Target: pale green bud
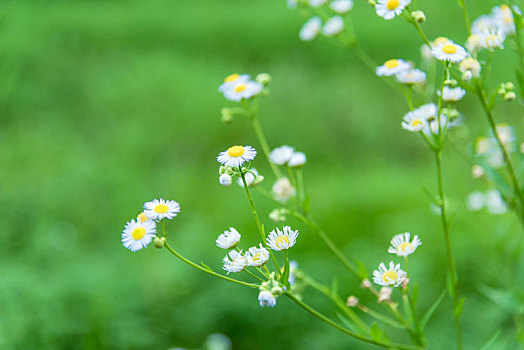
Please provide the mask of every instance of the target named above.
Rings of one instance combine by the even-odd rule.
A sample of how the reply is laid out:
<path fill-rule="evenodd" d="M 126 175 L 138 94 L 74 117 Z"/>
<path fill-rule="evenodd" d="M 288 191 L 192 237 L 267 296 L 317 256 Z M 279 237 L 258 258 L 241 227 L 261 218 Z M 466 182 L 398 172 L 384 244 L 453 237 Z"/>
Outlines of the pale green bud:
<path fill-rule="evenodd" d="M 515 93 L 511 91 L 506 94 L 504 98 L 506 99 L 504 100 L 510 102 L 512 101 L 516 98 L 516 94 Z"/>
<path fill-rule="evenodd" d="M 228 108 L 223 108 L 221 111 L 221 118 L 222 122 L 227 123 L 231 123 L 233 120 L 233 116 Z"/>
<path fill-rule="evenodd" d="M 514 84 L 511 82 L 509 82 L 505 84 L 505 88 L 507 91 L 511 91 L 514 90 Z"/>
<path fill-rule="evenodd" d="M 254 180 L 253 179 L 252 186 L 254 186 L 259 184 L 264 180 L 264 176 L 260 175 L 257 175 Z"/>
<path fill-rule="evenodd" d="M 266 73 L 261 73 L 257 75 L 255 79 L 256 79 L 256 81 L 265 86 L 271 83 L 272 78 L 271 78 L 270 74 Z"/>
<path fill-rule="evenodd" d="M 275 297 L 280 295 L 283 293 L 283 289 L 280 286 L 276 285 L 278 286 L 274 286 L 271 290 L 271 292 Z"/>
<path fill-rule="evenodd" d="M 156 248 L 160 248 L 164 247 L 166 241 L 165 237 L 155 237 L 154 240 L 154 245 Z"/>
<path fill-rule="evenodd" d="M 454 87 L 458 85 L 458 82 L 456 80 L 452 79 L 448 79 L 445 81 L 445 85 L 452 87 Z"/>
<path fill-rule="evenodd" d="M 415 11 L 411 13 L 412 18 L 418 23 L 423 23 L 426 21 L 426 17 L 423 11 Z"/>

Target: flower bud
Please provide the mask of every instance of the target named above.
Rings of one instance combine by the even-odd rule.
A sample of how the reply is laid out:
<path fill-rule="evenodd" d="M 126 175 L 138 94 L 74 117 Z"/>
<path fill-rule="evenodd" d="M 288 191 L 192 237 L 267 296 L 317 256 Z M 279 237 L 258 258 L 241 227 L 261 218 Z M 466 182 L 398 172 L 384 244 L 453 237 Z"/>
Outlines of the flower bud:
<path fill-rule="evenodd" d="M 409 278 L 404 278 L 401 283 L 401 285 L 403 289 L 407 289 L 410 281 Z"/>
<path fill-rule="evenodd" d="M 426 17 L 423 11 L 415 11 L 411 13 L 412 18 L 418 23 L 423 23 L 426 21 Z"/>
<path fill-rule="evenodd" d="M 263 290 L 259 292 L 258 300 L 261 307 L 274 307 L 276 304 L 276 300 L 272 293 L 266 290 Z"/>
<path fill-rule="evenodd" d="M 506 88 L 505 90 L 504 86 L 500 87 L 497 90 L 497 94 L 500 95 L 506 95 Z"/>
<path fill-rule="evenodd" d="M 254 186 L 259 184 L 264 181 L 264 176 L 260 175 L 257 175 L 254 180 L 253 179 L 252 186 Z"/>
<path fill-rule="evenodd" d="M 393 289 L 389 287 L 382 287 L 380 290 L 378 298 L 378 302 L 380 303 L 384 301 L 390 301 L 391 299 L 391 295 L 393 291 Z"/>
<path fill-rule="evenodd" d="M 283 293 L 283 289 L 280 286 L 276 285 L 278 286 L 274 286 L 271 290 L 271 294 L 274 296 L 278 296 L 282 294 Z"/>
<path fill-rule="evenodd" d="M 479 178 L 483 176 L 484 175 L 484 171 L 481 166 L 477 165 L 474 165 L 472 169 L 472 174 L 474 178 Z"/>
<path fill-rule="evenodd" d="M 463 73 L 462 78 L 465 81 L 470 81 L 473 76 L 472 72 L 468 70 Z"/>
<path fill-rule="evenodd" d="M 155 237 L 154 240 L 154 245 L 156 248 L 160 248 L 164 247 L 166 241 L 165 237 Z"/>
<path fill-rule="evenodd" d="M 287 211 L 285 208 L 277 208 L 270 212 L 269 217 L 271 220 L 277 223 L 280 222 L 284 222 L 286 221 L 286 217 Z"/>
<path fill-rule="evenodd" d="M 346 306 L 347 305 L 349 307 L 354 307 L 358 305 L 359 301 L 360 300 L 356 297 L 354 296 L 349 296 L 347 300 Z"/>
<path fill-rule="evenodd" d="M 221 118 L 222 122 L 226 123 L 230 123 L 233 121 L 233 117 L 229 109 L 227 108 L 223 108 L 221 111 Z"/>
<path fill-rule="evenodd" d="M 510 102 L 512 101 L 516 98 L 516 94 L 512 91 L 506 94 L 504 98 L 506 99 L 504 100 Z"/>
<path fill-rule="evenodd" d="M 220 184 L 224 186 L 230 186 L 232 182 L 232 179 L 230 175 L 226 173 L 222 173 L 224 174 L 220 175 L 219 180 Z"/>
<path fill-rule="evenodd" d="M 375 7 L 376 5 L 376 1 L 374 0 L 368 0 L 368 2 L 371 6 Z"/>
<path fill-rule="evenodd" d="M 511 91 L 514 90 L 514 84 L 511 82 L 509 82 L 505 84 L 505 88 L 507 91 Z"/>
<path fill-rule="evenodd" d="M 255 79 L 256 79 L 256 81 L 265 86 L 266 85 L 268 85 L 271 81 L 272 80 L 271 76 L 267 73 L 261 73 L 257 75 Z"/>
<path fill-rule="evenodd" d="M 372 287 L 372 285 L 369 279 L 364 279 L 361 284 L 362 289 L 363 288 L 366 288 L 367 289 Z"/>
<path fill-rule="evenodd" d="M 456 80 L 452 79 L 449 79 L 445 80 L 445 85 L 452 87 L 458 86 L 456 85 L 458 84 Z"/>

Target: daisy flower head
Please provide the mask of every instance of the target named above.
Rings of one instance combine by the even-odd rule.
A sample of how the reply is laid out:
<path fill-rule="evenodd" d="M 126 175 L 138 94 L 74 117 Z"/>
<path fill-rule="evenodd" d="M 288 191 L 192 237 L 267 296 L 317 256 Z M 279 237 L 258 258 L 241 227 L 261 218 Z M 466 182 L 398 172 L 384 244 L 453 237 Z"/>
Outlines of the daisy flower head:
<path fill-rule="evenodd" d="M 389 20 L 396 16 L 401 14 L 404 8 L 411 3 L 411 0 L 378 0 L 375 7 L 377 15 L 384 18 L 384 19 Z"/>
<path fill-rule="evenodd" d="M 469 194 L 466 199 L 466 204 L 469 210 L 472 211 L 478 211 L 482 209 L 484 207 L 485 203 L 485 197 L 483 193 L 479 191 L 474 191 Z"/>
<path fill-rule="evenodd" d="M 495 189 L 493 189 L 486 192 L 485 195 L 486 207 L 491 215 L 492 214 L 497 215 L 506 213 L 508 210 L 508 206 L 504 200 L 500 192 Z"/>
<path fill-rule="evenodd" d="M 288 161 L 288 165 L 291 167 L 293 167 L 297 168 L 303 166 L 306 162 L 306 155 L 302 152 L 294 152 L 291 157 Z"/>
<path fill-rule="evenodd" d="M 416 234 L 410 242 L 410 233 L 405 233 L 399 234 L 394 236 L 391 242 L 391 246 L 389 247 L 388 252 L 395 254 L 400 257 L 405 257 L 412 254 L 422 243 Z"/>
<path fill-rule="evenodd" d="M 455 63 L 461 62 L 463 60 L 467 57 L 467 53 L 465 49 L 461 46 L 451 41 L 447 41 L 449 42 L 439 44 L 437 47 L 432 48 L 432 52 L 436 59 L 444 61 L 449 61 Z"/>
<path fill-rule="evenodd" d="M 483 15 L 479 17 L 472 23 L 471 30 L 473 34 L 479 34 L 484 31 L 487 30 L 491 30 L 496 28 L 497 24 L 493 16 L 487 15 Z"/>
<path fill-rule="evenodd" d="M 398 287 L 407 276 L 406 272 L 400 269 L 400 264 L 395 264 L 391 261 L 389 264 L 389 268 L 386 268 L 385 264 L 383 263 L 380 264 L 378 270 L 374 270 L 373 273 L 374 278 L 374 283 L 384 286 L 391 286 Z"/>
<path fill-rule="evenodd" d="M 232 272 L 236 273 L 239 272 L 243 271 L 247 264 L 247 259 L 242 255 L 242 251 L 239 252 L 235 250 L 231 250 L 227 256 L 223 258 L 223 269 L 228 272 L 226 273 L 228 274 Z"/>
<path fill-rule="evenodd" d="M 180 211 L 180 207 L 179 203 L 173 200 L 166 200 L 162 199 L 155 199 L 144 204 L 144 212 L 146 216 L 152 220 L 158 221 L 163 219 L 167 219 L 169 220 L 175 217 Z"/>
<path fill-rule="evenodd" d="M 344 28 L 344 22 L 341 16 L 336 15 L 338 16 L 334 16 L 327 20 L 322 29 L 322 33 L 327 36 L 334 36 L 340 33 Z"/>
<path fill-rule="evenodd" d="M 442 95 L 443 100 L 449 102 L 457 102 L 463 98 L 466 92 L 465 90 L 459 87 L 453 88 L 447 87 L 449 86 L 444 86 L 443 92 Z M 438 91 L 438 95 L 440 96 L 440 91 Z"/>
<path fill-rule="evenodd" d="M 252 161 L 255 157 L 257 153 L 253 147 L 249 146 L 243 146 L 237 145 L 229 148 L 225 151 L 221 152 L 217 158 L 217 161 L 223 165 L 234 167 L 239 167 L 243 164 L 248 161 Z"/>
<path fill-rule="evenodd" d="M 150 220 L 146 215 L 144 211 L 139 214 L 138 213 L 137 220 L 138 222 L 142 223 L 148 220 Z"/>
<path fill-rule="evenodd" d="M 238 102 L 244 99 L 249 99 L 257 95 L 262 91 L 263 87 L 260 83 L 253 81 L 243 81 L 235 82 L 230 86 L 223 92 L 225 98 L 232 101 Z"/>
<path fill-rule="evenodd" d="M 267 244 L 271 249 L 276 251 L 287 250 L 295 245 L 297 238 L 299 234 L 298 230 L 292 230 L 290 226 L 284 226 L 282 231 L 278 228 L 270 232 L 267 238 Z"/>
<path fill-rule="evenodd" d="M 482 47 L 483 47 L 491 51 L 493 51 L 495 48 L 504 49 L 504 45 L 505 35 L 502 29 L 498 28 L 495 28 L 490 30 L 484 30 L 480 35 Z"/>
<path fill-rule="evenodd" d="M 219 88 L 219 92 L 224 93 L 228 90 L 235 86 L 235 84 L 242 83 L 249 81 L 250 77 L 250 76 L 246 74 L 241 74 L 235 73 L 230 75 L 225 78 L 223 83 L 221 84 Z"/>
<path fill-rule="evenodd" d="M 151 220 L 147 220 L 141 223 L 140 220 L 135 220 L 133 219 L 127 223 L 122 233 L 122 242 L 124 247 L 134 252 L 141 249 L 146 247 L 152 240 L 156 234 L 156 224 Z"/>
<path fill-rule="evenodd" d="M 512 11 L 510 7 L 506 5 L 502 5 L 493 8 L 491 15 L 494 22 L 496 26 L 502 30 L 506 35 L 511 34 L 515 32 L 515 26 L 514 19 Z M 514 11 L 520 15 L 520 9 L 516 6 L 514 6 Z"/>
<path fill-rule="evenodd" d="M 253 266 L 258 267 L 262 266 L 268 261 L 269 257 L 269 251 L 260 244 L 259 247 L 253 247 L 249 248 L 245 255 L 245 257 L 247 260 L 247 266 Z"/>
<path fill-rule="evenodd" d="M 340 14 L 345 14 L 349 12 L 353 7 L 353 0 L 335 0 L 330 2 L 330 7 L 335 13 Z"/>
<path fill-rule="evenodd" d="M 240 234 L 235 228 L 231 227 L 230 226 L 229 231 L 227 230 L 223 233 L 219 235 L 216 241 L 216 245 L 220 248 L 225 249 L 231 249 L 237 246 L 241 238 Z"/>
<path fill-rule="evenodd" d="M 411 65 L 407 62 L 401 59 L 391 59 L 387 61 L 383 64 L 383 65 L 376 68 L 376 74 L 379 76 L 392 76 L 408 70 L 411 69 Z"/>
<path fill-rule="evenodd" d="M 227 173 L 224 173 L 219 176 L 219 183 L 223 186 L 230 186 L 232 182 L 232 180 L 231 176 Z"/>
<path fill-rule="evenodd" d="M 420 113 L 415 112 L 417 111 L 411 111 L 406 114 L 403 119 L 401 124 L 403 129 L 413 132 L 419 132 L 425 128 L 428 123 L 427 119 Z"/>
<path fill-rule="evenodd" d="M 317 37 L 320 32 L 322 28 L 322 20 L 317 16 L 310 18 L 302 27 L 299 33 L 299 36 L 300 40 L 305 41 L 311 41 Z"/>
<path fill-rule="evenodd" d="M 471 77 L 479 77 L 481 69 L 481 65 L 480 65 L 479 61 L 471 57 L 467 57 L 467 58 L 463 60 L 460 64 L 459 68 L 463 74 L 467 74 Z"/>
<path fill-rule="evenodd" d="M 287 163 L 291 158 L 294 153 L 294 148 L 290 146 L 286 145 L 279 147 L 272 150 L 269 156 L 270 160 L 273 164 L 279 165 L 283 165 Z"/>
<path fill-rule="evenodd" d="M 409 69 L 396 74 L 396 77 L 397 81 L 403 84 L 410 85 L 418 84 L 422 84 L 426 82 L 426 73 L 418 69 Z"/>
<path fill-rule="evenodd" d="M 247 186 L 252 186 L 255 179 L 259 174 L 257 170 L 255 168 L 251 168 L 244 174 Z M 244 184 L 241 177 L 240 176 L 237 180 L 237 184 L 241 187 L 244 187 Z"/>
<path fill-rule="evenodd" d="M 296 195 L 296 191 L 295 187 L 292 186 L 290 181 L 288 178 L 284 177 L 282 178 L 281 178 L 275 182 L 272 188 L 273 196 L 274 194 L 275 199 L 281 202 L 285 202 Z"/>
<path fill-rule="evenodd" d="M 468 37 L 466 44 L 467 51 L 471 53 L 474 53 L 480 50 L 483 46 L 482 39 L 480 34 L 473 34 Z"/>
<path fill-rule="evenodd" d="M 276 304 L 276 299 L 270 291 L 266 290 L 261 290 L 259 293 L 258 300 L 261 307 L 274 307 Z"/>

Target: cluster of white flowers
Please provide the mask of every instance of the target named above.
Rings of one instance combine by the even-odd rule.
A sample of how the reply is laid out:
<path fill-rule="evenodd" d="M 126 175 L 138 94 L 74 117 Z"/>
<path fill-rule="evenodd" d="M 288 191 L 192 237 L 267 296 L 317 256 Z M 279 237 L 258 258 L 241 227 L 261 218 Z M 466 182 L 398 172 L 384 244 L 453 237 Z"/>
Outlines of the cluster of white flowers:
<path fill-rule="evenodd" d="M 134 252 L 146 247 L 156 237 L 157 233 L 156 223 L 164 219 L 169 220 L 174 218 L 180 211 L 180 206 L 178 202 L 171 200 L 155 199 L 152 201 L 146 202 L 143 207 L 144 211 L 139 214 L 136 219 L 131 219 L 125 226 L 121 238 L 124 247 Z"/>
<path fill-rule="evenodd" d="M 400 264 L 396 264 L 391 261 L 388 268 L 384 263 L 380 264 L 378 269 L 373 271 L 373 279 L 376 284 L 388 287 L 397 287 L 403 283 L 407 283 L 407 273 L 400 268 Z M 390 247 L 388 248 L 388 252 L 404 258 L 414 253 L 415 251 L 422 243 L 416 234 L 411 240 L 411 233 L 405 232 L 394 236 L 390 243 Z M 388 293 L 388 297 L 382 296 L 383 301 L 384 300 L 388 299 L 391 294 L 391 290 L 385 290 L 384 293 Z"/>
<path fill-rule="evenodd" d="M 297 168 L 303 166 L 306 162 L 306 157 L 304 153 L 295 151 L 293 147 L 286 145 L 279 147 L 272 150 L 269 156 L 271 162 L 277 165 L 285 165 Z"/>
<path fill-rule="evenodd" d="M 494 135 L 488 137 L 482 136 L 477 138 L 475 142 L 475 155 L 486 161 L 489 166 L 496 169 L 505 165 L 504 155 L 500 148 Z M 508 152 L 514 152 L 517 150 L 516 135 L 513 127 L 506 124 L 497 124 L 497 131 L 499 138 Z"/>
<path fill-rule="evenodd" d="M 472 192 L 467 196 L 466 200 L 466 204 L 469 210 L 474 211 L 479 211 L 486 208 L 490 214 L 499 215 L 497 214 L 502 214 L 507 213 L 508 207 L 500 192 L 496 189 L 492 189 L 485 192 L 477 191 Z"/>
<path fill-rule="evenodd" d="M 223 94 L 226 99 L 233 101 L 238 102 L 244 99 L 247 100 L 261 93 L 263 86 L 260 82 L 250 80 L 250 76 L 246 74 L 235 74 L 230 75 L 226 77 L 223 84 L 219 86 L 219 91 Z"/>
<path fill-rule="evenodd" d="M 377 15 L 387 20 L 393 19 L 395 17 L 401 14 L 404 9 L 411 3 L 411 0 L 378 0 L 375 7 Z"/>
<path fill-rule="evenodd" d="M 426 73 L 418 69 L 412 67 L 410 63 L 402 59 L 390 59 L 380 66 L 376 68 L 376 74 L 379 76 L 395 76 L 398 82 L 408 85 L 421 84 L 426 82 Z"/>

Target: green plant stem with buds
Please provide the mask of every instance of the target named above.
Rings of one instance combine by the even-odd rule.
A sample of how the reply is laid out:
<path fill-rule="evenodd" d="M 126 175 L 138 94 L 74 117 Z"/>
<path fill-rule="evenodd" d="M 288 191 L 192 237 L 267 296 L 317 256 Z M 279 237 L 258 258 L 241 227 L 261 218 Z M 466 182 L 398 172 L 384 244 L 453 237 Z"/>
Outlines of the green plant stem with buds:
<path fill-rule="evenodd" d="M 241 177 L 244 187 L 250 206 L 252 213 L 254 217 L 260 234 L 262 239 L 262 243 L 267 246 L 266 238 L 263 225 L 262 224 L 257 213 L 253 200 L 250 193 L 249 188 L 245 179 L 245 173 L 241 171 Z M 279 275 L 281 274 L 281 270 L 271 248 L 269 250 L 270 255 Z"/>

